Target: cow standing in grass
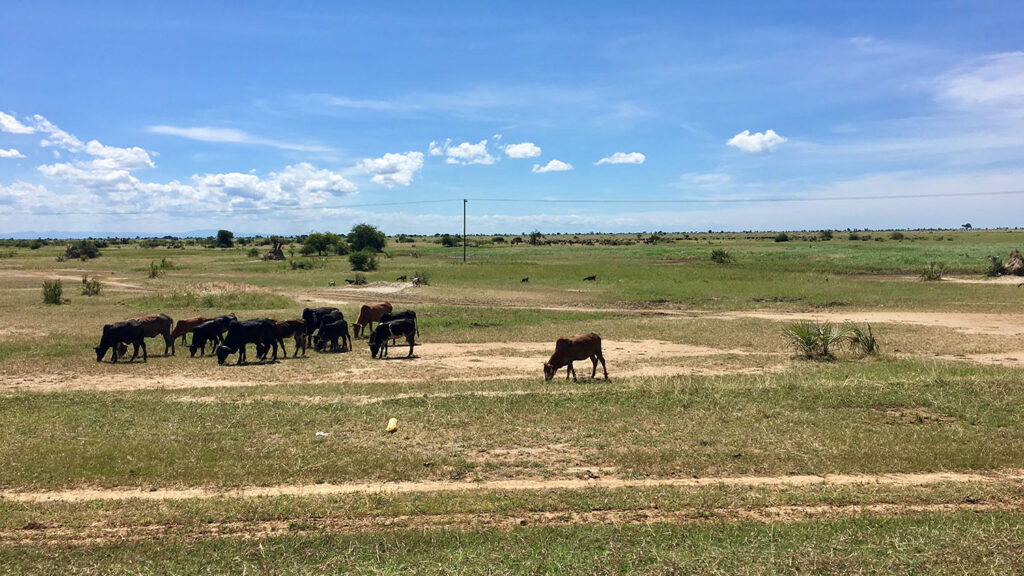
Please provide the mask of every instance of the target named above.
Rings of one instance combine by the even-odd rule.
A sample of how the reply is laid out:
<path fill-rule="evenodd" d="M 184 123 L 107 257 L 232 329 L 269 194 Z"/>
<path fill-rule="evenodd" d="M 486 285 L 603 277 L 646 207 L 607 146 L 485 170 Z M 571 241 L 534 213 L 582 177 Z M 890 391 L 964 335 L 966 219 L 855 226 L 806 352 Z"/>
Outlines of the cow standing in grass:
<path fill-rule="evenodd" d="M 132 344 L 134 348 L 132 357 L 130 361 L 134 361 L 137 356 L 140 346 L 143 353 L 143 361 L 147 361 L 147 355 L 145 341 L 145 333 L 143 325 L 134 319 L 127 321 L 104 325 L 100 344 L 94 348 L 97 356 L 97 362 L 101 362 L 108 349 L 113 349 L 112 362 L 117 363 L 119 356 L 123 354 L 122 350 L 126 350 L 122 343 L 126 342 Z"/>
<path fill-rule="evenodd" d="M 391 304 L 387 301 L 362 305 L 360 311 L 359 315 L 355 323 L 353 323 L 353 335 L 356 337 L 361 337 L 365 327 L 373 328 L 372 324 L 376 322 L 380 323 L 382 315 L 391 313 L 393 309 Z"/>
<path fill-rule="evenodd" d="M 186 338 L 187 334 L 191 333 L 196 327 L 211 319 L 203 317 L 192 317 L 194 318 L 180 319 L 175 325 L 171 335 L 172 340 L 176 340 L 180 337 L 182 346 L 187 344 Z"/>
<path fill-rule="evenodd" d="M 171 337 L 173 321 L 167 314 L 158 313 L 156 314 L 151 314 L 135 319 L 138 322 L 142 325 L 145 333 L 145 337 L 149 337 L 162 336 L 165 342 L 165 348 L 164 355 L 175 354 L 174 338 Z"/>
<path fill-rule="evenodd" d="M 191 358 L 197 350 L 201 350 L 201 357 L 205 355 L 206 344 L 211 343 L 211 352 L 215 351 L 217 346 L 221 341 L 221 336 L 222 332 L 220 323 L 216 320 L 209 320 L 195 327 L 192 331 L 193 336 L 192 343 L 189 347 Z"/>
<path fill-rule="evenodd" d="M 402 319 L 384 323 L 380 323 L 376 328 L 369 336 L 369 345 L 372 357 L 377 358 L 379 352 L 381 358 L 388 357 L 388 341 L 401 337 L 405 337 L 409 346 L 409 353 L 407 357 L 412 357 L 415 344 L 416 324 L 414 320 L 408 319 Z"/>
<path fill-rule="evenodd" d="M 606 381 L 608 376 L 604 358 L 601 349 L 601 339 L 599 335 L 593 332 L 585 334 L 579 334 L 570 338 L 559 338 L 556 342 L 555 351 L 549 360 L 543 366 L 546 381 L 550 381 L 561 366 L 567 366 L 567 379 L 571 375 L 576 382 L 576 373 L 573 366 L 573 361 L 589 359 L 593 362 L 592 380 L 596 375 L 596 369 L 598 361 L 601 363 Z"/>
<path fill-rule="evenodd" d="M 287 354 L 284 343 L 284 338 L 290 337 L 294 337 L 295 347 L 293 357 L 297 357 L 299 349 L 301 348 L 304 356 L 306 352 L 306 322 L 301 319 L 276 321 L 277 336 L 278 342 L 286 358 Z"/>
<path fill-rule="evenodd" d="M 264 318 L 238 322 L 234 322 L 230 324 L 227 335 L 222 345 L 217 348 L 218 364 L 224 364 L 228 355 L 238 352 L 239 356 L 237 364 L 242 364 L 246 358 L 246 346 L 249 342 L 257 345 L 257 357 L 265 357 L 266 351 L 272 347 L 273 351 L 272 362 L 277 360 L 277 336 L 276 321 L 269 319 Z"/>
<path fill-rule="evenodd" d="M 336 321 L 340 319 L 344 319 L 343 315 L 339 309 L 334 307 L 321 307 L 319 308 L 305 308 L 302 312 L 302 319 L 305 323 L 306 346 L 312 345 L 312 341 L 314 333 L 319 330 L 322 324 Z"/>
<path fill-rule="evenodd" d="M 315 351 L 322 352 L 327 351 L 329 343 L 330 345 L 329 351 L 333 352 L 339 350 L 338 341 L 341 337 L 342 343 L 339 349 L 343 352 L 351 350 L 351 339 L 347 322 L 340 318 L 339 320 L 322 324 L 314 340 Z"/>

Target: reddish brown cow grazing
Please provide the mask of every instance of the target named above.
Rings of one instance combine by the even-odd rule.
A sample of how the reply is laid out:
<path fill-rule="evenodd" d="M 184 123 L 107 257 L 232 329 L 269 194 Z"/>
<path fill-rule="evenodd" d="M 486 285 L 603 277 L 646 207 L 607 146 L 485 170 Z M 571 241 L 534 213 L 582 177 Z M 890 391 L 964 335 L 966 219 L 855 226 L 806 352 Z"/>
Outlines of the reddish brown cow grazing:
<path fill-rule="evenodd" d="M 174 355 L 174 339 L 171 335 L 173 320 L 166 314 L 159 313 L 144 316 L 136 319 L 143 327 L 145 337 L 154 337 L 159 335 L 163 336 L 165 343 L 165 356 L 169 352 Z"/>
<path fill-rule="evenodd" d="M 282 353 L 287 357 L 283 339 L 287 337 L 294 337 L 295 347 L 293 357 L 297 357 L 300 346 L 305 356 L 306 348 L 306 322 L 301 319 L 276 321 L 277 337 L 278 341 L 282 349 Z"/>
<path fill-rule="evenodd" d="M 380 322 L 381 315 L 392 312 L 392 305 L 388 302 L 380 302 L 368 304 L 362 306 L 356 322 L 352 324 L 354 337 L 361 337 L 363 328 L 369 326 L 372 331 L 372 322 Z"/>
<path fill-rule="evenodd" d="M 171 334 L 172 340 L 176 340 L 179 336 L 183 345 L 187 344 L 186 339 L 186 335 L 194 330 L 194 328 L 210 319 L 203 317 L 192 317 L 194 318 L 181 319 L 177 322 Z"/>
<path fill-rule="evenodd" d="M 576 374 L 572 362 L 579 360 L 589 359 L 593 362 L 592 380 L 596 375 L 596 368 L 599 360 L 602 366 L 606 381 L 608 376 L 604 358 L 601 349 L 601 337 L 595 333 L 579 334 L 570 338 L 559 338 L 556 342 L 556 349 L 550 359 L 544 365 L 545 380 L 550 381 L 560 367 L 567 366 L 567 380 L 570 374 L 576 382 Z"/>

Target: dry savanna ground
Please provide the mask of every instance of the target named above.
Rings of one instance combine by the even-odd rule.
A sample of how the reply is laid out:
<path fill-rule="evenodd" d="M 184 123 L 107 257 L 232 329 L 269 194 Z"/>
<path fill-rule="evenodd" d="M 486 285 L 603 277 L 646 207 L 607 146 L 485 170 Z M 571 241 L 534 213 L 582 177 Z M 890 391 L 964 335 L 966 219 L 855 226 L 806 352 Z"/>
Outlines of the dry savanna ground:
<path fill-rule="evenodd" d="M 782 244 L 754 235 L 668 235 L 660 243 L 566 244 L 508 246 L 478 237 L 465 264 L 431 237 L 390 244 L 365 286 L 345 285 L 353 276 L 344 257 L 296 259 L 302 266 L 260 260 L 245 246 L 229 249 L 111 244 L 95 259 L 58 261 L 63 245 L 4 249 L 0 266 L 0 574 L 137 573 L 587 573 L 1011 573 L 1024 571 L 1024 318 L 1017 278 L 984 276 L 986 261 L 1024 243 L 1018 231 L 906 232 L 901 240 L 876 232 L 876 240 L 801 238 Z M 158 337 L 147 341 L 147 362 L 97 363 L 94 352 L 103 324 L 160 311 L 176 319 L 233 312 L 240 318 L 297 318 L 305 306 L 337 306 L 351 323 L 362 303 L 384 300 L 418 312 L 421 334 L 412 359 L 400 345 L 387 360 L 372 360 L 364 338 L 350 352 L 294 354 L 292 340 L 276 362 L 219 365 L 211 356 L 192 358 L 179 341 L 172 357 Z M 880 347 L 875 355 L 837 344 L 834 358 L 807 360 L 783 334 L 798 322 L 869 325 Z M 590 361 L 576 362 L 579 379 L 544 381 L 541 368 L 557 337 L 591 331 L 601 334 L 610 378 L 590 378 Z M 64 304 L 43 304 L 42 281 L 62 279 Z M 943 278 L 925 282 L 918 274 L 931 261 L 944 265 Z M 100 295 L 80 295 L 82 276 L 101 280 Z M 425 286 L 395 280 L 402 275 L 428 277 Z M 716 247 L 731 254 L 727 264 L 710 260 Z"/>

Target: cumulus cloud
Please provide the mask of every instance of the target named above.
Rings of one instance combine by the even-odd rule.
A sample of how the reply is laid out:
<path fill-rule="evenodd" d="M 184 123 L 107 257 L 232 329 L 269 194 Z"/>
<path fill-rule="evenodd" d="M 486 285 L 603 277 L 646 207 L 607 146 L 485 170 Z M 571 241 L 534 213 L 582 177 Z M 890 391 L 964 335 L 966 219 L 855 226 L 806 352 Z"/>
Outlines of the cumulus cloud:
<path fill-rule="evenodd" d="M 258 137 L 237 129 L 205 126 L 191 127 L 182 127 L 163 125 L 155 125 L 147 128 L 150 133 L 176 136 L 198 141 L 220 143 L 235 143 L 275 147 L 280 149 L 310 152 L 317 152 L 332 151 L 331 147 L 309 144 L 299 144 Z"/>
<path fill-rule="evenodd" d="M 607 157 L 602 158 L 594 165 L 611 164 L 643 164 L 646 158 L 644 154 L 637 152 L 625 153 L 621 152 L 617 152 L 612 155 Z"/>
<path fill-rule="evenodd" d="M 396 186 L 409 186 L 416 172 L 420 171 L 423 166 L 424 156 L 422 152 L 408 152 L 404 153 L 389 153 L 379 158 L 365 159 L 357 166 L 363 173 L 373 174 L 370 181 L 392 188 Z"/>
<path fill-rule="evenodd" d="M 20 134 L 30 134 L 36 132 L 33 128 L 25 125 L 18 121 L 15 117 L 2 112 L 0 112 L 0 131 L 9 133 Z"/>
<path fill-rule="evenodd" d="M 10 149 L 0 149 L 0 158 L 25 158 L 24 154 L 16 149 L 12 148 Z"/>
<path fill-rule="evenodd" d="M 451 139 L 447 139 L 444 144 L 440 144 L 435 141 L 431 141 L 428 147 L 428 153 L 432 156 L 445 156 L 445 163 L 465 165 L 473 164 L 490 165 L 495 163 L 497 159 L 489 153 L 487 146 L 488 140 L 484 139 L 477 143 L 463 142 L 454 146 Z"/>
<path fill-rule="evenodd" d="M 543 166 L 539 164 L 534 164 L 532 168 L 532 173 L 540 173 L 555 172 L 568 171 L 574 169 L 571 164 L 555 159 L 553 159 Z"/>
<path fill-rule="evenodd" d="M 773 130 L 769 129 L 762 133 L 760 132 L 751 134 L 749 130 L 745 130 L 728 140 L 727 145 L 735 147 L 744 152 L 751 153 L 763 153 L 772 151 L 788 139 L 779 135 Z"/>
<path fill-rule="evenodd" d="M 542 152 L 541 148 L 530 142 L 524 142 L 516 144 L 510 144 L 504 147 L 504 152 L 511 158 L 532 158 L 539 157 Z"/>
<path fill-rule="evenodd" d="M 450 142 L 449 138 L 444 145 L 440 145 L 435 141 L 431 141 L 428 147 L 428 151 L 431 156 L 439 156 L 444 155 L 444 149 Z"/>
<path fill-rule="evenodd" d="M 941 94 L 948 99 L 963 104 L 980 104 L 1013 102 L 1024 103 L 1024 52 L 1012 52 L 993 55 L 980 59 L 961 69 L 946 75 L 941 80 Z"/>

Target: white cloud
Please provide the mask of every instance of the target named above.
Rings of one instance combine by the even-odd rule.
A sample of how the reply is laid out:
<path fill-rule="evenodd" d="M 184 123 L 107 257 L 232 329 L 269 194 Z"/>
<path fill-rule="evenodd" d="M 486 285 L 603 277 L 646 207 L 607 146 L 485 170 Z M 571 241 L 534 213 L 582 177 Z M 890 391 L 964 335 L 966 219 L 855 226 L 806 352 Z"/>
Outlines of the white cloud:
<path fill-rule="evenodd" d="M 542 152 L 541 148 L 530 142 L 524 142 L 516 144 L 510 144 L 504 147 L 505 154 L 512 158 L 530 158 L 539 157 Z"/>
<path fill-rule="evenodd" d="M 2 112 L 0 112 L 0 132 L 4 132 L 18 134 L 30 134 L 36 132 L 33 128 L 25 125 L 18 121 L 15 117 Z"/>
<path fill-rule="evenodd" d="M 428 151 L 431 156 L 440 156 L 444 155 L 444 149 L 450 142 L 449 138 L 444 145 L 439 145 L 434 141 L 429 142 Z"/>
<path fill-rule="evenodd" d="M 625 153 L 621 152 L 617 152 L 612 155 L 607 157 L 602 158 L 594 165 L 611 164 L 643 164 L 646 158 L 644 154 L 637 152 Z"/>
<path fill-rule="evenodd" d="M 423 166 L 424 156 L 422 152 L 408 152 L 404 153 L 389 153 L 379 158 L 372 159 L 368 158 L 363 160 L 357 167 L 365 173 L 373 174 L 371 181 L 391 188 L 397 186 L 409 186 L 416 172 L 420 171 Z"/>
<path fill-rule="evenodd" d="M 535 163 L 532 168 L 532 173 L 540 173 L 555 172 L 568 171 L 574 169 L 571 164 L 555 159 L 553 159 L 543 166 Z"/>
<path fill-rule="evenodd" d="M 783 143 L 788 139 L 779 135 L 773 130 L 769 129 L 762 133 L 757 133 L 751 134 L 749 130 L 745 130 L 728 140 L 727 145 L 735 147 L 744 152 L 751 153 L 761 153 L 770 152 Z"/>
<path fill-rule="evenodd" d="M 963 104 L 1015 103 L 1024 103 L 1024 52 L 1011 52 L 989 56 L 976 61 L 964 68 L 940 78 L 940 94 L 948 99 Z"/>
<path fill-rule="evenodd" d="M 24 154 L 16 149 L 12 148 L 6 150 L 4 149 L 0 149 L 0 158 L 25 158 Z"/>
<path fill-rule="evenodd" d="M 466 165 L 473 164 L 490 165 L 496 162 L 496 158 L 489 153 L 487 149 L 487 140 L 485 139 L 475 144 L 464 142 L 454 146 L 446 143 L 444 150 L 446 157 L 445 162 L 451 164 L 459 164 Z"/>
<path fill-rule="evenodd" d="M 73 152 L 79 152 L 84 150 L 85 146 L 77 137 L 62 130 L 41 115 L 36 114 L 32 117 L 35 123 L 35 130 L 46 134 L 49 136 L 40 142 L 43 147 L 50 146 L 67 150 Z"/>
<path fill-rule="evenodd" d="M 332 151 L 330 147 L 308 144 L 298 144 L 258 137 L 236 129 L 205 126 L 191 127 L 180 127 L 164 125 L 148 126 L 149 133 L 177 136 L 198 141 L 220 143 L 234 143 L 267 146 L 288 150 L 311 152 L 319 152 Z"/>
<path fill-rule="evenodd" d="M 705 190 L 713 190 L 725 188 L 731 183 L 731 178 L 728 174 L 717 172 L 711 173 L 687 173 L 682 175 L 678 183 L 679 187 L 689 189 L 693 188 Z"/>

